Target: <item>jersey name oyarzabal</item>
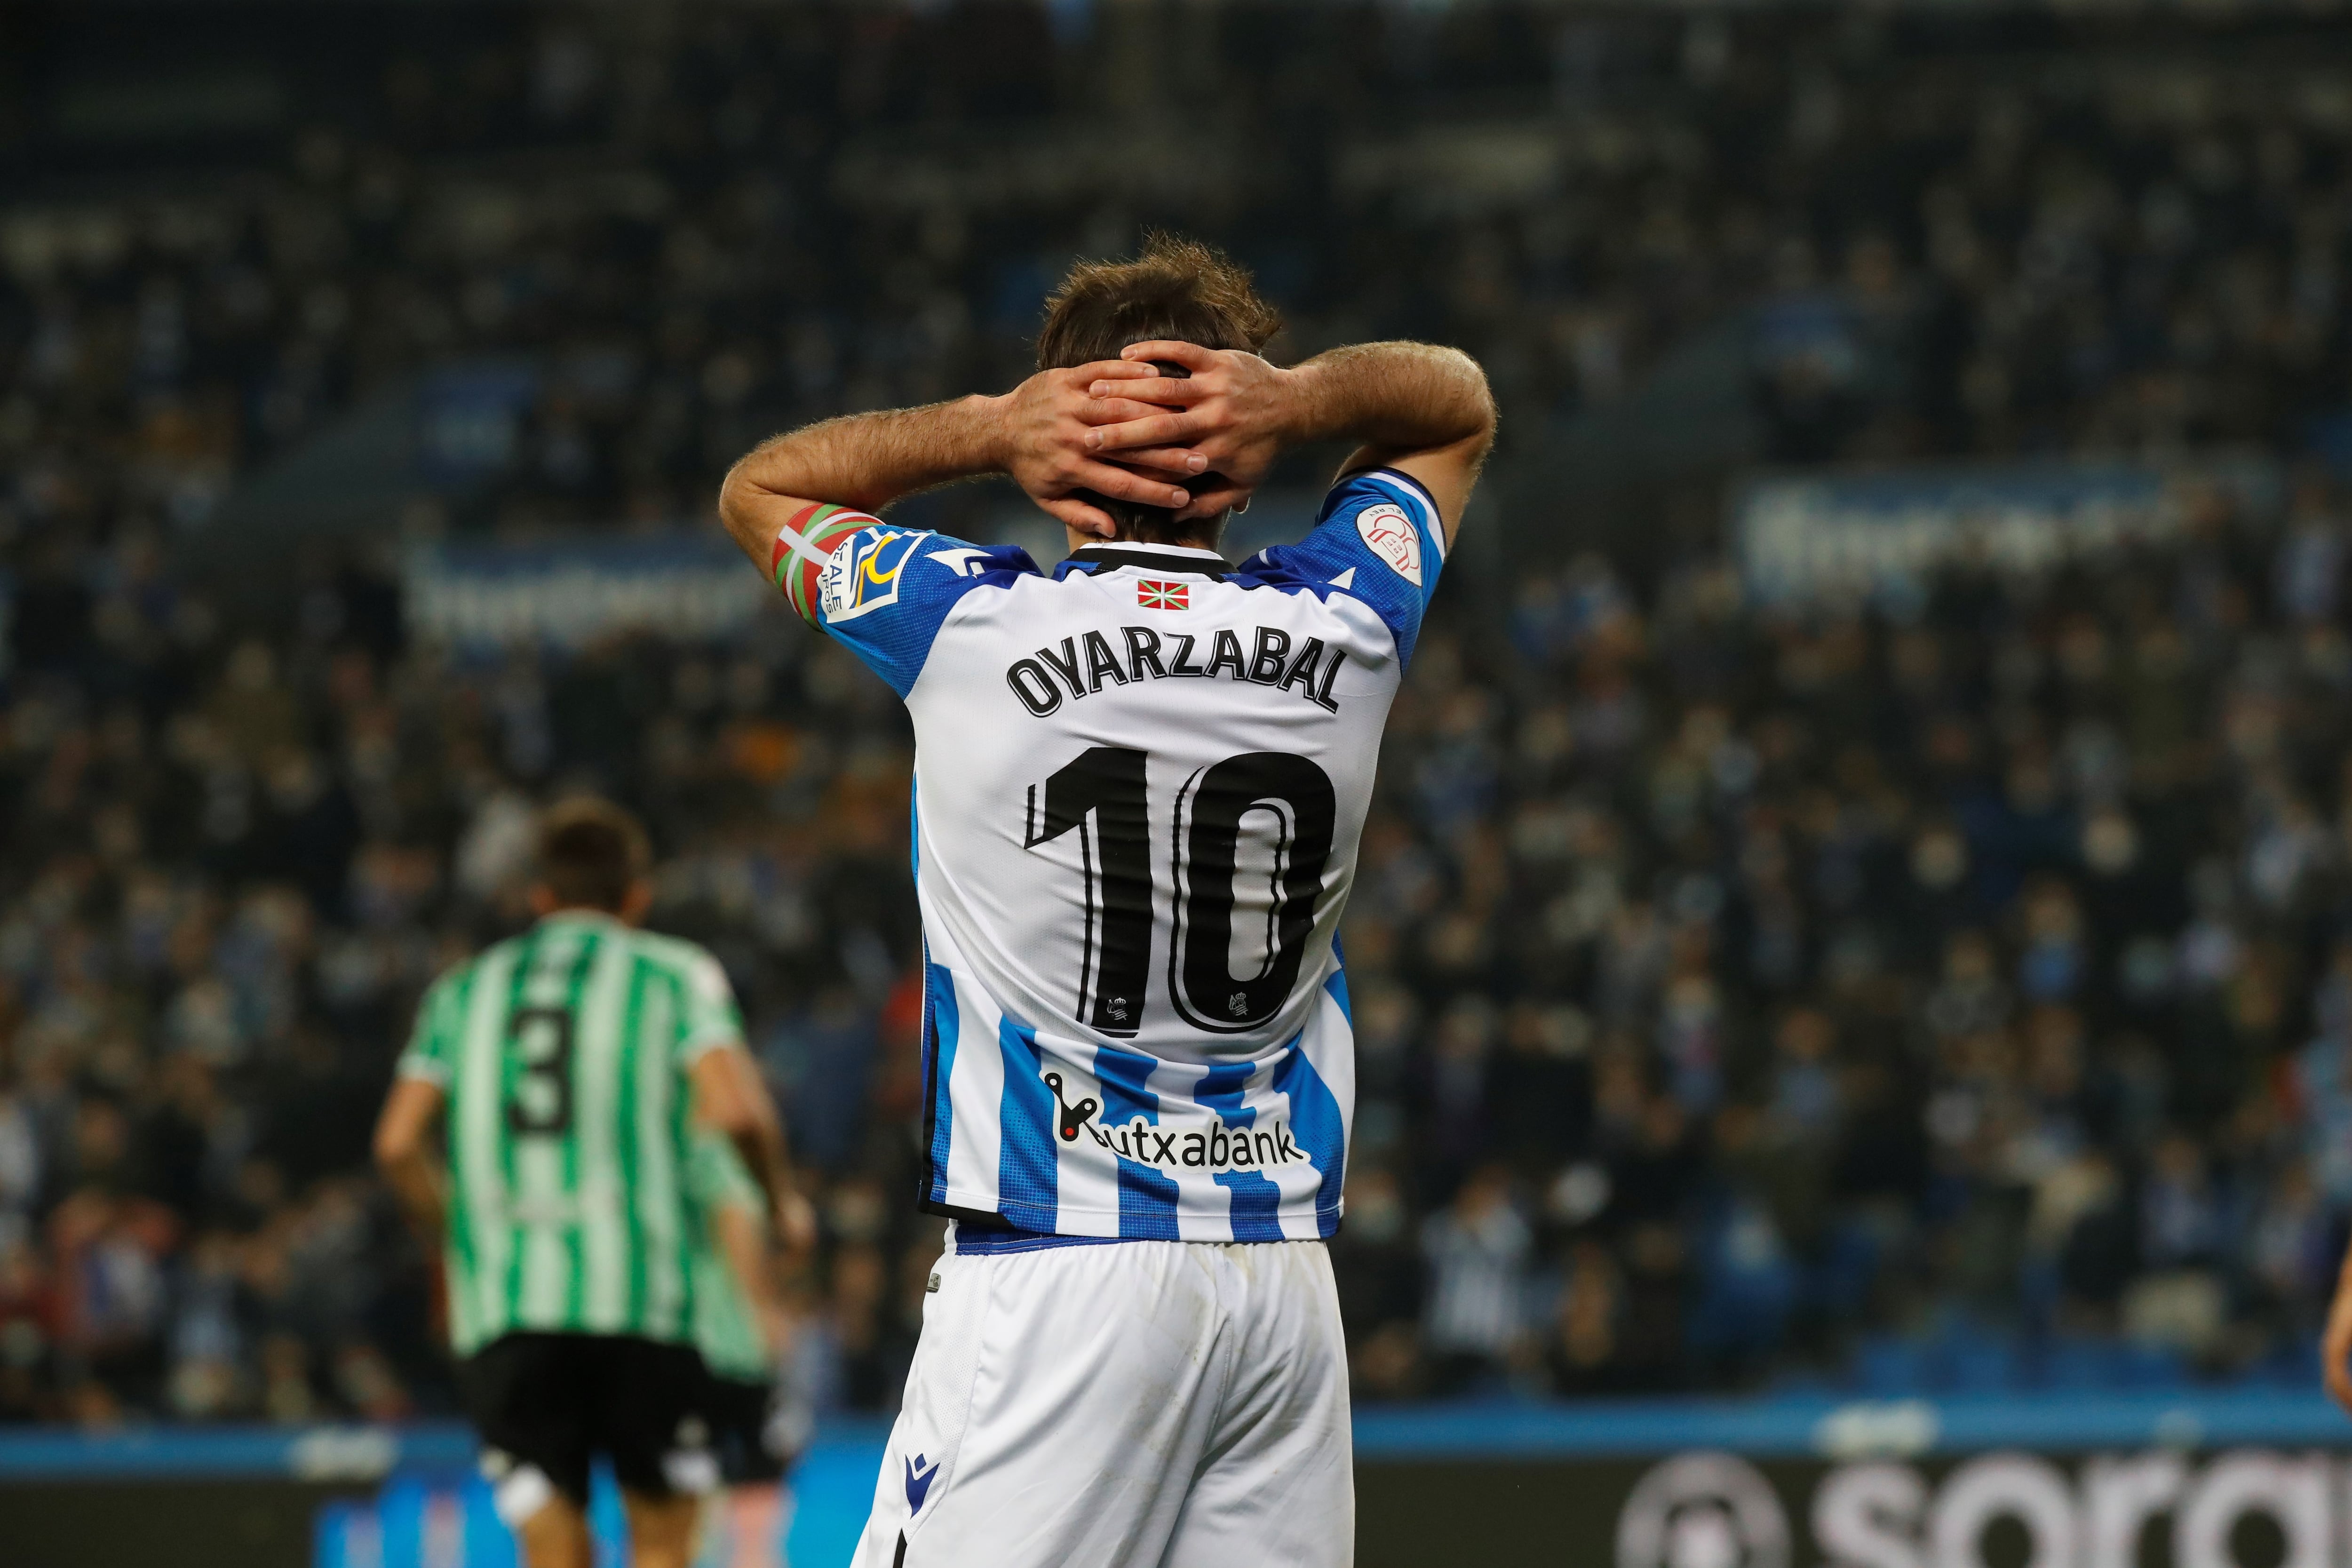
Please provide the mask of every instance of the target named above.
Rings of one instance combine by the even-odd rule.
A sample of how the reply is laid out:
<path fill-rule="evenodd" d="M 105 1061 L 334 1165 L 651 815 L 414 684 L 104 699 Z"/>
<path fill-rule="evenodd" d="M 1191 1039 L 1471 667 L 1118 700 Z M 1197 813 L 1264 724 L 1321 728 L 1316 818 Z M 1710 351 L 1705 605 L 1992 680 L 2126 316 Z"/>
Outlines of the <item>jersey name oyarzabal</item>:
<path fill-rule="evenodd" d="M 824 564 L 777 563 L 793 606 L 860 658 L 905 700 L 916 732 L 912 858 L 925 938 L 923 1203 L 937 1213 L 988 1218 L 988 1238 L 959 1225 L 956 1245 L 1047 1246 L 1119 1238 L 1266 1241 L 1328 1237 L 1339 1222 L 1356 1080 L 1350 1003 L 1338 942 L 1384 726 L 1444 564 L 1444 538 L 1431 498 L 1405 474 L 1372 469 L 1336 484 L 1307 537 L 1232 565 L 1211 551 L 1124 543 L 1085 547 L 1047 574 L 1019 549 L 979 545 L 844 512 L 814 518 L 805 531 Z"/>
<path fill-rule="evenodd" d="M 1103 690 L 1107 680 L 1114 686 L 1171 679 L 1224 679 L 1291 692 L 1331 712 L 1339 710 L 1331 693 L 1346 655 L 1343 649 L 1327 647 L 1321 637 L 1310 636 L 1294 652 L 1291 631 L 1276 626 L 1216 630 L 1206 638 L 1194 632 L 1163 634 L 1150 626 L 1119 626 L 1112 635 L 1091 629 L 1016 661 L 1005 669 L 1005 681 L 1034 717 L 1045 718 L 1059 710 L 1065 691 L 1074 700 Z"/>

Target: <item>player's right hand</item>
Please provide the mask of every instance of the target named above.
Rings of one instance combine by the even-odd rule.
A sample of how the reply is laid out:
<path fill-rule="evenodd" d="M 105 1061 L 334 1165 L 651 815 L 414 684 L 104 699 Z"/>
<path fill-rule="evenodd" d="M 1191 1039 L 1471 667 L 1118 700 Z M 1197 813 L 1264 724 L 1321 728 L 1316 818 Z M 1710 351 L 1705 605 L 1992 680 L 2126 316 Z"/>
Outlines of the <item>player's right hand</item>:
<path fill-rule="evenodd" d="M 1128 374 L 1093 378 L 1087 391 L 1105 403 L 1144 405 L 1148 414 L 1097 420 L 1088 440 L 1089 451 L 1161 469 L 1180 458 L 1196 459 L 1208 475 L 1179 513 L 1180 520 L 1212 517 L 1230 507 L 1243 508 L 1283 449 L 1297 410 L 1296 375 L 1247 351 L 1216 351 L 1178 340 L 1136 343 L 1122 351 L 1126 370 L 1155 361 L 1181 365 L 1189 374 L 1139 380 Z"/>
<path fill-rule="evenodd" d="M 1098 426 L 1141 420 L 1169 412 L 1164 408 L 1116 395 L 1119 381 L 1158 379 L 1150 364 L 1110 360 L 1069 369 L 1039 372 L 997 401 L 1002 430 L 1001 466 L 1039 506 L 1072 528 L 1107 539 L 1117 532 L 1111 517 L 1076 494 L 1080 491 L 1148 506 L 1181 509 L 1193 500 L 1187 490 L 1169 482 L 1170 478 L 1202 471 L 1209 464 L 1180 453 L 1163 462 L 1141 462 L 1125 454 L 1116 461 L 1090 448 L 1087 437 Z"/>

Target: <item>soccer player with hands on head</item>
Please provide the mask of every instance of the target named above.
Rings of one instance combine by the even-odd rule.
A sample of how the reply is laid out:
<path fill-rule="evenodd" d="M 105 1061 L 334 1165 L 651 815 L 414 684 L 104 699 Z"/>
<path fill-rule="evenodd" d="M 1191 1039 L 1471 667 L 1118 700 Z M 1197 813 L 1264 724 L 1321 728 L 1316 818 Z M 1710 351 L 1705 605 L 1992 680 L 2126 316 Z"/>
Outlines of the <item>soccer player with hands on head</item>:
<path fill-rule="evenodd" d="M 849 648 L 906 701 L 916 731 L 913 866 L 924 931 L 922 1208 L 950 1221 L 857 1568 L 1008 1568 L 1053 1563 L 1165 1568 L 1339 1568 L 1354 1558 L 1347 1359 L 1325 1240 L 1339 1226 L 1355 1072 L 1349 994 L 1338 940 L 1384 726 L 1496 423 L 1484 375 L 1465 355 L 1420 343 L 1359 344 L 1280 369 L 1259 355 L 1280 324 L 1238 268 L 1202 245 L 1156 238 L 1136 261 L 1078 266 L 1050 300 L 1033 375 L 1008 394 L 826 421 L 768 442 L 738 463 L 720 493 L 721 521 L 803 618 Z M 889 525 L 873 512 L 928 486 L 1003 472 L 1067 530 L 1070 557 L 1045 572 L 1024 552 Z M 1218 551 L 1226 523 L 1292 445 L 1354 442 L 1309 533 L 1234 565 Z"/>

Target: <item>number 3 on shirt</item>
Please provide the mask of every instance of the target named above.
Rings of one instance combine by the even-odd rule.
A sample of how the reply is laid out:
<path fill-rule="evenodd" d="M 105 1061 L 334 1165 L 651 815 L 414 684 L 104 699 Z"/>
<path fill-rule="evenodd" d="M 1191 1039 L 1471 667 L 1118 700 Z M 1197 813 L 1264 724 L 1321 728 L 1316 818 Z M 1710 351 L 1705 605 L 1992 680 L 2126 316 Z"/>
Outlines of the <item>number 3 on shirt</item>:
<path fill-rule="evenodd" d="M 567 1008 L 541 1006 L 517 1009 L 509 1019 L 508 1038 L 519 1063 L 505 1111 L 509 1131 L 520 1135 L 562 1136 L 571 1131 L 573 1117 L 571 1064 L 573 1050 L 574 1019 Z"/>
<path fill-rule="evenodd" d="M 1259 1026 L 1281 1010 L 1297 979 L 1332 844 L 1337 802 L 1329 778 L 1314 762 L 1292 754 L 1262 752 L 1238 754 L 1195 772 L 1176 793 L 1167 841 L 1171 845 L 1175 922 L 1168 975 L 1170 997 L 1187 1024 L 1209 1032 L 1237 1033 Z M 1155 918 L 1152 880 L 1153 821 L 1147 788 L 1146 752 L 1095 746 L 1028 791 L 1024 846 L 1033 849 L 1078 828 L 1086 920 L 1076 1014 L 1104 1036 L 1132 1037 L 1140 1027 Z M 1244 818 L 1261 812 L 1273 821 L 1273 845 L 1269 876 L 1262 946 L 1267 960 L 1254 975 L 1231 973 Z"/>

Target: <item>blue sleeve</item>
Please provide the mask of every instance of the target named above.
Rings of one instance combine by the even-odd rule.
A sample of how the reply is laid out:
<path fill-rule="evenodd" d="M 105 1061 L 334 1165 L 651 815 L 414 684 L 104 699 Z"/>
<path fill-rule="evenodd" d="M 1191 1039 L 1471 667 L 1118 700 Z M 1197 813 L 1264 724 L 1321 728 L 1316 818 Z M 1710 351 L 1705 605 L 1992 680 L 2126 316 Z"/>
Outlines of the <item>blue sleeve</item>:
<path fill-rule="evenodd" d="M 1444 563 L 1444 535 L 1434 500 L 1420 483 L 1398 470 L 1381 468 L 1348 475 L 1329 490 L 1314 528 L 1300 543 L 1266 549 L 1243 565 L 1242 574 L 1303 584 L 1322 592 L 1343 592 L 1372 608 L 1392 632 L 1401 663 L 1409 664 L 1428 603 L 1434 593 Z"/>
<path fill-rule="evenodd" d="M 870 521 L 837 541 L 828 540 L 825 568 L 814 574 L 814 622 L 852 651 L 903 699 L 911 691 L 947 615 L 965 595 L 983 585 L 1003 585 L 1038 570 L 1025 550 L 1012 546 L 981 547 L 944 535 Z"/>

